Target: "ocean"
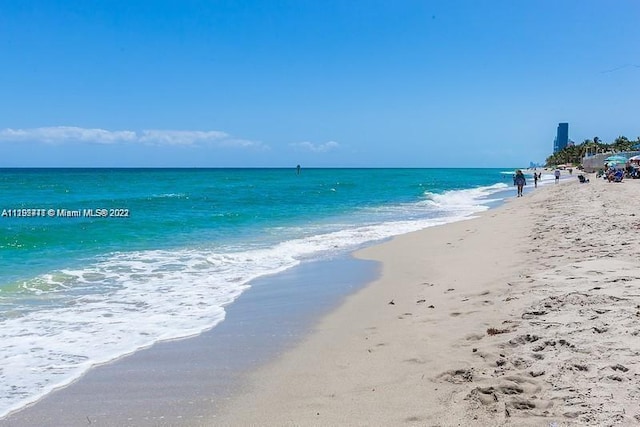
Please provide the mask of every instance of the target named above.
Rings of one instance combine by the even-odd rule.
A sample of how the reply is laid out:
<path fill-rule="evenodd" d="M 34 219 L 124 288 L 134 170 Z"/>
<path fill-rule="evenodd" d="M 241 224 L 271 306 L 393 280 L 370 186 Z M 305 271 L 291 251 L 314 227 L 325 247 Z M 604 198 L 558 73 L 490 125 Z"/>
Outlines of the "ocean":
<path fill-rule="evenodd" d="M 304 169 L 228 169 L 0 169 L 0 399 L 0 418 L 77 379 L 94 365 L 111 361 L 161 341 L 192 336 L 215 327 L 225 319 L 225 310 L 258 278 L 282 272 L 307 261 L 329 259 L 404 233 L 468 218 L 516 195 L 508 169 Z"/>

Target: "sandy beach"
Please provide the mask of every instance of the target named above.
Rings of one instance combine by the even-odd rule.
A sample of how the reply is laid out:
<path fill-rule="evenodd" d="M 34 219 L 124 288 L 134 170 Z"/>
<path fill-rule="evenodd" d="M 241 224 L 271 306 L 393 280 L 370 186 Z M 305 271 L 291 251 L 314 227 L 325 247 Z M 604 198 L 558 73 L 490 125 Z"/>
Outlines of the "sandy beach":
<path fill-rule="evenodd" d="M 634 425 L 640 422 L 638 368 L 640 349 L 640 249 L 637 243 L 640 220 L 638 196 L 640 181 L 610 183 L 590 177 L 591 183 L 579 184 L 577 178 L 539 189 L 470 220 L 408 234 L 359 252 L 358 258 L 378 260 L 383 265 L 381 278 L 352 296 L 316 326 L 315 331 L 296 348 L 250 375 L 241 393 L 210 421 L 212 425 L 527 425 L 543 426 L 580 425 Z"/>
<path fill-rule="evenodd" d="M 598 1 L 180 1 L 0 0 L 3 69 L 0 110 L 0 427 L 605 427 L 640 426 L 640 159 L 639 80 L 640 0 Z"/>
<path fill-rule="evenodd" d="M 163 343 L 107 365 L 96 367 L 75 383 L 0 421 L 1 426 L 126 426 L 223 426 L 344 425 L 495 426 L 636 425 L 640 422 L 638 368 L 640 349 L 640 253 L 636 235 L 640 229 L 639 200 L 640 180 L 611 183 L 591 177 L 591 183 L 579 184 L 576 177 L 525 192 L 525 197 L 508 199 L 505 204 L 468 220 L 411 233 L 357 252 L 358 259 L 378 261 L 380 276 L 368 285 L 356 283 L 370 268 L 359 271 L 348 263 L 329 262 L 283 275 L 282 293 L 262 292 L 260 283 L 230 308 L 227 320 L 211 331 L 191 339 Z M 321 300 L 322 286 L 353 286 L 346 300 Z M 265 317 L 266 313 L 290 312 L 286 320 Z M 304 316 L 309 323 L 297 325 L 291 322 Z M 317 311 L 311 318 L 300 314 Z"/>

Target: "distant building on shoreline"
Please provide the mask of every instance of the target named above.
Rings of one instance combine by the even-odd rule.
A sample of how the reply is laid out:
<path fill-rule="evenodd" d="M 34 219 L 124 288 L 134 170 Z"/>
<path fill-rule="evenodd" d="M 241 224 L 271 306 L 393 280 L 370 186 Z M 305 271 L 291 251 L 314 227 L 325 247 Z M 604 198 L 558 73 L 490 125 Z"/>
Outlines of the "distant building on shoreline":
<path fill-rule="evenodd" d="M 554 140 L 554 148 L 553 152 L 556 153 L 567 147 L 569 142 L 568 133 L 568 123 L 559 123 L 557 129 L 557 134 Z"/>

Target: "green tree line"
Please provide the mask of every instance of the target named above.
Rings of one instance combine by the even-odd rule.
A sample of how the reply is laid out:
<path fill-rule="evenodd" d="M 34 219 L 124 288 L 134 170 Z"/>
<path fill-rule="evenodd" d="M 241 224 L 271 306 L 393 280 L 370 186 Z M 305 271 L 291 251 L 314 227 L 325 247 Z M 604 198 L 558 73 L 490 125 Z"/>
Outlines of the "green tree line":
<path fill-rule="evenodd" d="M 640 136 L 635 140 L 630 140 L 624 136 L 620 136 L 610 143 L 603 143 L 597 136 L 592 139 L 586 139 L 580 144 L 568 146 L 561 150 L 549 156 L 546 160 L 546 166 L 553 166 L 561 164 L 571 164 L 575 166 L 579 165 L 585 156 L 600 153 L 612 153 L 638 150 L 637 146 L 640 145 Z"/>

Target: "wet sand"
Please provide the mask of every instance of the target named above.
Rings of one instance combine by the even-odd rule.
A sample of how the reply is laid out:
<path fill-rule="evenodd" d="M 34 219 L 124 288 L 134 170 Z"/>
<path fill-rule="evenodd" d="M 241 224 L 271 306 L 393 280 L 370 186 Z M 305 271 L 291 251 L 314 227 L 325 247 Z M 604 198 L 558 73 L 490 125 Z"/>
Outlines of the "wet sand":
<path fill-rule="evenodd" d="M 206 333 L 192 338 L 160 343 L 108 364 L 95 367 L 77 381 L 52 393 L 34 404 L 1 420 L 0 426 L 74 427 L 91 425 L 112 426 L 210 426 L 219 408 L 236 390 L 246 373 L 271 360 L 300 341 L 310 330 L 315 321 L 340 303 L 345 294 L 351 293 L 374 278 L 378 271 L 377 263 L 361 261 L 343 257 L 304 264 L 285 272 L 254 281 L 251 288 L 234 303 L 228 307 L 225 321 Z"/>

